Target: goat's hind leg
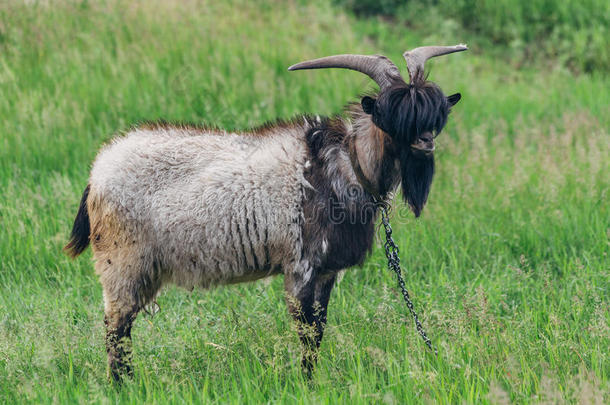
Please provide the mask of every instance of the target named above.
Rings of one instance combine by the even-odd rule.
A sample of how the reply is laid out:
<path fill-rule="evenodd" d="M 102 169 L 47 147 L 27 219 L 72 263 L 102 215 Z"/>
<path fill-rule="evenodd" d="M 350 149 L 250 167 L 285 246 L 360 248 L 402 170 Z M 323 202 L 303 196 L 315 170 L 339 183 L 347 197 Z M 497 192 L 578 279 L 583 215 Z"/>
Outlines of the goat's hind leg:
<path fill-rule="evenodd" d="M 132 352 L 131 331 L 132 325 L 139 311 L 138 307 L 131 302 L 127 302 L 119 300 L 111 303 L 106 303 L 104 321 L 106 328 L 106 334 L 105 341 L 108 360 L 108 367 L 107 372 L 109 378 L 116 382 L 120 382 L 123 376 L 133 377 L 132 360 Z"/>
<path fill-rule="evenodd" d="M 131 363 L 132 357 L 132 350 L 131 331 L 133 323 L 139 311 L 154 298 L 161 285 L 158 273 L 152 264 L 144 260 L 138 260 L 137 263 L 118 260 L 114 262 L 112 258 L 106 258 L 96 264 L 97 269 L 103 287 L 105 310 L 104 322 L 106 327 L 106 336 L 105 340 L 108 359 L 108 377 L 116 382 L 120 382 L 123 376 L 133 376 L 133 371 Z M 114 255 L 103 255 L 109 257 Z"/>

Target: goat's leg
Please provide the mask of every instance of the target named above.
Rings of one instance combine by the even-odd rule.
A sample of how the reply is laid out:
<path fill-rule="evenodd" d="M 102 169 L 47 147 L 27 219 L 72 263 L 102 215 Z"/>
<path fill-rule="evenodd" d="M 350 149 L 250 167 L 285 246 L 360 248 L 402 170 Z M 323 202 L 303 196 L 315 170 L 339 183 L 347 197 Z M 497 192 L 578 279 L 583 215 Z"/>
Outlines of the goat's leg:
<path fill-rule="evenodd" d="M 132 325 L 139 311 L 154 298 L 161 287 L 162 281 L 161 267 L 156 259 L 153 245 L 144 232 L 123 212 L 118 211 L 115 204 L 107 204 L 102 195 L 96 194 L 95 187 L 92 187 L 88 202 L 88 208 L 90 223 L 90 237 L 95 263 L 95 269 L 103 289 L 105 313 L 104 320 L 106 327 L 106 349 L 108 357 L 108 376 L 118 383 L 123 375 L 132 376 L 131 358 L 132 354 L 131 337 Z"/>
<path fill-rule="evenodd" d="M 123 375 L 133 377 L 133 372 L 131 364 L 132 355 L 131 329 L 138 312 L 138 307 L 133 303 L 121 301 L 115 301 L 111 303 L 106 303 L 106 307 L 104 321 L 106 328 L 106 336 L 105 341 L 108 360 L 108 377 L 116 382 L 120 382 Z"/>
<path fill-rule="evenodd" d="M 115 252 L 102 255 L 100 252 L 96 252 L 96 270 L 100 277 L 104 292 L 106 336 L 105 342 L 108 359 L 108 377 L 119 383 L 123 375 L 131 377 L 133 373 L 131 365 L 132 350 L 131 333 L 132 325 L 139 311 L 152 300 L 161 287 L 158 267 L 154 266 L 151 261 L 142 260 L 141 256 L 122 254 Z"/>
<path fill-rule="evenodd" d="M 308 269 L 304 272 L 298 271 L 287 273 L 285 277 L 285 285 L 288 310 L 296 321 L 298 334 L 303 346 L 302 368 L 310 376 L 317 359 L 317 354 L 322 338 L 326 321 L 327 307 L 330 295 L 335 279 L 334 275 L 330 276 L 318 276 L 314 274 L 314 269 Z"/>
<path fill-rule="evenodd" d="M 318 277 L 316 280 L 314 292 L 315 293 L 314 300 L 314 311 L 316 330 L 316 348 L 319 348 L 323 335 L 327 320 L 327 309 L 330 295 L 335 283 L 336 276 L 333 274 L 322 277 Z"/>

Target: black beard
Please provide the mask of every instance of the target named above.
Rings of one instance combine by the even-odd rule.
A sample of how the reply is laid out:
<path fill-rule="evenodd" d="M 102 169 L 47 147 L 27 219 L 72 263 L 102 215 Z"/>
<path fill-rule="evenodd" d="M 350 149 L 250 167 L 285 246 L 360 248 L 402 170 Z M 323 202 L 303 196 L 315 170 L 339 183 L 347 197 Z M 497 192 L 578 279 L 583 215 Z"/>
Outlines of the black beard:
<path fill-rule="evenodd" d="M 431 153 L 429 156 L 416 155 L 410 148 L 406 148 L 401 152 L 400 157 L 401 177 L 403 197 L 408 204 L 415 215 L 415 217 L 419 217 L 428 197 L 434 173 L 434 157 Z"/>

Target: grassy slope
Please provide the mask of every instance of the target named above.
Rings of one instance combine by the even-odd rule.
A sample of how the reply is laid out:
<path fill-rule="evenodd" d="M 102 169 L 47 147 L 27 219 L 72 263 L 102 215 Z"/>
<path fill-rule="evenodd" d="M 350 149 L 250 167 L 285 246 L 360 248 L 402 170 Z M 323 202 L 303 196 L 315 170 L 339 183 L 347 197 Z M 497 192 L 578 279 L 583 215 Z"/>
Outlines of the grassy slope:
<path fill-rule="evenodd" d="M 574 77 L 562 71 L 517 71 L 480 53 L 455 55 L 431 64 L 431 78 L 448 92 L 461 91 L 464 97 L 439 141 L 438 172 L 424 217 L 416 221 L 397 203 L 394 222 L 408 285 L 441 355 L 430 357 L 414 331 L 378 247 L 364 268 L 348 271 L 331 298 L 329 322 L 317 374 L 311 383 L 303 380 L 298 367 L 299 344 L 285 310 L 280 278 L 204 292 L 169 289 L 158 299 L 162 310 L 156 317 L 140 316 L 134 329 L 137 376 L 118 392 L 106 384 L 101 294 L 88 254 L 73 263 L 61 254 L 96 149 L 114 133 L 142 119 L 205 121 L 235 129 L 302 112 L 330 114 L 372 84 L 358 73 L 328 71 L 288 73 L 285 67 L 301 59 L 340 52 L 384 52 L 398 62 L 403 49 L 420 43 L 468 41 L 438 34 L 430 39 L 374 21 L 354 22 L 321 2 L 308 6 L 270 1 L 259 4 L 242 0 L 226 5 L 211 1 L 165 2 L 117 2 L 29 6 L 0 4 L 0 307 L 0 400 L 159 402 L 189 400 L 227 402 L 293 400 L 306 403 L 364 402 L 475 401 L 527 401 L 608 397 L 610 315 L 608 309 L 610 215 L 608 211 L 610 126 L 610 84 L 607 75 Z"/>

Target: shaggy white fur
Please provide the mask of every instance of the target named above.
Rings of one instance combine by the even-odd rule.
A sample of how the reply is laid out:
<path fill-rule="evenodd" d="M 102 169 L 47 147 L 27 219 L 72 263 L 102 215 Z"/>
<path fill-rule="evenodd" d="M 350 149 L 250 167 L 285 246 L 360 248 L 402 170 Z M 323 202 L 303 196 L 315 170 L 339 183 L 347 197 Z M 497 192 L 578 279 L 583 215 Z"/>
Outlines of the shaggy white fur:
<path fill-rule="evenodd" d="M 275 133 L 255 134 L 238 134 L 183 127 L 153 127 L 137 129 L 115 139 L 100 152 L 91 170 L 89 208 L 92 226 L 92 243 L 97 263 L 96 267 L 106 290 L 112 290 L 114 282 L 121 283 L 120 274 L 113 276 L 103 273 L 128 273 L 131 265 L 147 267 L 133 270 L 150 274 L 160 270 L 162 282 L 171 282 L 186 288 L 201 287 L 258 279 L 290 268 L 295 271 L 301 256 L 302 201 L 305 187 L 310 187 L 303 175 L 306 159 L 306 146 L 304 138 L 308 123 L 303 122 L 286 128 L 274 128 Z M 141 257 L 143 261 L 127 265 L 119 260 L 125 255 Z M 107 226 L 108 217 L 115 217 L 123 226 Z M 105 239 L 119 240 L 114 245 L 102 243 Z M 125 235 L 105 234 L 111 232 Z"/>

